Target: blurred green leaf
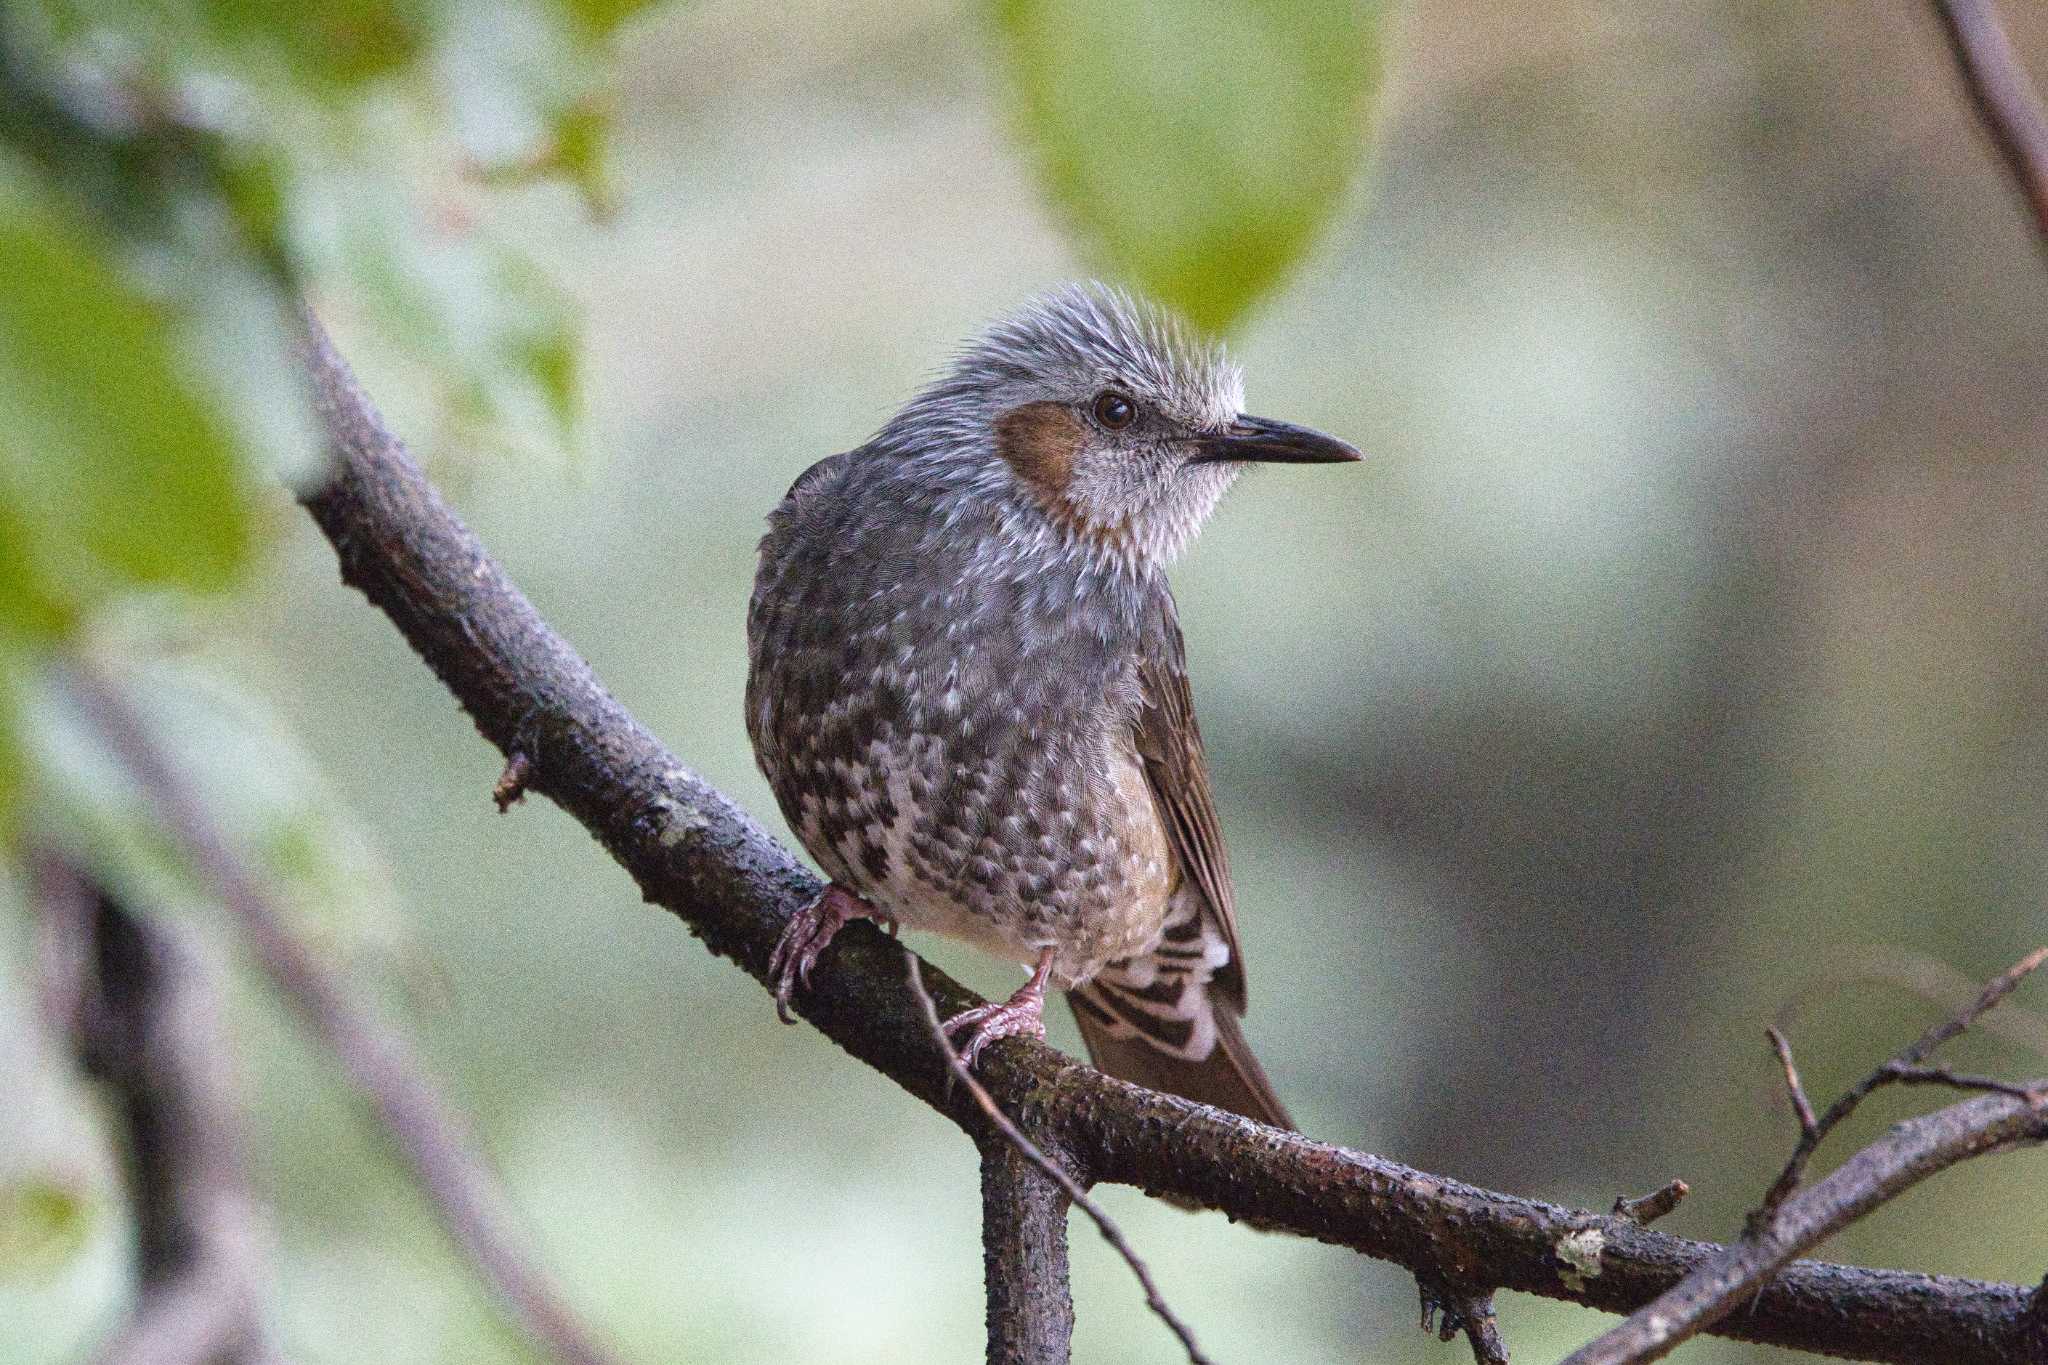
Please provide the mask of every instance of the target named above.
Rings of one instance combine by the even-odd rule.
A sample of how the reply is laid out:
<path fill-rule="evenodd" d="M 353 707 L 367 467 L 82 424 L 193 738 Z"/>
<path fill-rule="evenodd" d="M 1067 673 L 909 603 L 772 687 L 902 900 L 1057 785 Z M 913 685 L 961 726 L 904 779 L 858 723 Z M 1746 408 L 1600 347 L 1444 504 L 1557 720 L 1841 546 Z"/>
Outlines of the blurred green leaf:
<path fill-rule="evenodd" d="M 287 81 L 310 93 L 331 97 L 361 82 L 400 69 L 417 55 L 430 29 L 440 0 L 324 0 L 314 5 L 285 0 L 153 0 L 149 3 L 97 3 L 93 0 L 17 0 L 25 39 L 60 44 L 70 57 L 112 58 L 151 80 L 175 82 L 189 75 L 256 77 L 267 83 Z"/>
<path fill-rule="evenodd" d="M 298 0 L 201 0 L 209 28 L 232 51 L 254 44 L 266 45 L 286 59 L 301 78 L 314 85 L 348 86 L 392 71 L 413 59 L 421 45 L 433 6 L 425 3 L 389 3 L 385 0 L 324 0 L 310 5 Z"/>
<path fill-rule="evenodd" d="M 0 637 L 0 855 L 9 850 L 17 813 L 20 809 L 26 772 L 26 759 L 19 731 L 19 700 L 12 676 L 13 670 L 6 641 Z"/>
<path fill-rule="evenodd" d="M 588 212 L 595 218 L 607 218 L 616 209 L 616 196 L 607 173 L 605 150 L 612 118 L 606 101 L 593 96 L 561 109 L 548 120 L 548 134 L 529 158 L 520 162 L 479 165 L 477 175 L 482 182 L 494 186 L 521 186 L 552 178 L 561 178 L 579 191 Z"/>
<path fill-rule="evenodd" d="M 1369 98 L 1378 80 L 1377 8 L 1349 0 L 1172 0 L 1133 6 L 1114 0 L 996 0 L 997 34 L 1018 98 L 1018 120 L 1055 202 L 1111 270 L 1209 329 L 1227 325 L 1280 279 L 1331 216 L 1361 160 Z"/>
<path fill-rule="evenodd" d="M 10 507 L 14 541 L 1 566 L 9 621 L 49 629 L 62 623 L 55 604 L 89 605 L 107 591 L 138 585 L 216 590 L 232 581 L 248 559 L 252 512 L 231 441 L 214 410 L 215 400 L 188 380 L 164 312 L 120 275 L 102 239 L 38 194 L 26 176 L 0 167 L 0 356 L 0 490 Z"/>
<path fill-rule="evenodd" d="M 82 1191 L 49 1178 L 27 1178 L 0 1187 L 0 1277 L 46 1273 L 74 1257 L 83 1246 L 91 1223 L 89 1202 Z"/>
<path fill-rule="evenodd" d="M 578 336 L 566 325 L 543 330 L 528 340 L 525 367 L 565 431 L 573 430 L 579 414 L 578 357 Z"/>
<path fill-rule="evenodd" d="M 74 626 L 74 613 L 50 583 L 40 574 L 31 554 L 32 533 L 27 516 L 11 499 L 0 501 L 0 651 L 5 649 L 10 635 L 19 639 L 48 641 L 64 637 Z"/>
<path fill-rule="evenodd" d="M 650 7 L 650 0 L 564 0 L 564 7 L 585 33 L 593 37 L 604 37 L 626 20 Z"/>
<path fill-rule="evenodd" d="M 410 385 L 420 406 L 415 429 L 432 420 L 426 439 L 447 436 L 456 447 L 557 462 L 577 448 L 576 356 L 581 334 L 581 316 L 564 286 L 521 241 L 496 231 L 488 207 L 493 198 L 521 191 L 494 191 L 469 181 L 437 182 L 447 210 L 440 225 L 417 222 L 417 186 L 436 185 L 431 166 L 414 166 L 415 179 L 346 172 L 318 181 L 308 202 L 317 210 L 312 230 L 303 235 L 309 271 L 365 318 L 395 356 L 364 346 L 357 360 L 395 410 L 405 415 Z"/>

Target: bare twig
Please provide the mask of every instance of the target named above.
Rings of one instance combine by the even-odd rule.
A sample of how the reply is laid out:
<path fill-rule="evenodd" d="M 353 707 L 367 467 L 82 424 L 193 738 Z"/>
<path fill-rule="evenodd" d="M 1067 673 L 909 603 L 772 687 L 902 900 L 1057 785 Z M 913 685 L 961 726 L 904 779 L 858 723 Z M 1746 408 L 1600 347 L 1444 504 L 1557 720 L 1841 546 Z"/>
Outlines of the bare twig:
<path fill-rule="evenodd" d="M 123 698 L 98 677 L 80 670 L 73 677 L 73 694 L 111 751 L 142 791 L 203 882 L 234 917 L 256 958 L 277 988 L 332 1050 L 349 1078 L 366 1097 L 447 1229 L 535 1344 L 553 1359 L 575 1365 L 611 1365 L 613 1358 L 576 1319 L 536 1263 L 463 1123 L 444 1101 L 407 1041 L 320 964 L 220 834 Z"/>
<path fill-rule="evenodd" d="M 1169 1307 L 1146 1266 L 1115 1223 L 1064 1167 L 1050 1158 L 1007 1116 L 963 1062 L 946 1034 L 935 1002 L 922 977 L 921 963 L 917 955 L 905 949 L 906 976 L 914 997 L 954 1079 L 967 1090 L 971 1098 L 1005 1142 L 1063 1190 L 1069 1201 L 1091 1219 L 1106 1242 L 1123 1258 L 1139 1282 L 1147 1304 L 1180 1341 L 1192 1365 L 1209 1365 L 1190 1329 Z"/>
<path fill-rule="evenodd" d="M 380 418 L 315 323 L 306 358 L 333 459 L 329 481 L 303 499 L 336 551 L 344 578 L 387 615 L 501 755 L 519 749 L 533 755 L 532 787 L 580 821 L 635 880 L 643 896 L 675 913 L 709 948 L 761 979 L 788 918 L 818 895 L 822 887 L 730 800 L 687 768 L 612 698 L 587 664 L 546 623 L 440 497 Z M 1624 1313 L 1721 1255 L 1720 1247 L 1661 1234 L 1620 1218 L 1484 1190 L 1366 1154 L 1311 1141 L 1102 1076 L 1043 1046 L 1013 1041 L 994 1054 L 981 1079 L 1010 1112 L 1026 1110 L 1090 1182 L 1118 1181 L 1363 1252 L 1420 1272 L 1455 1262 L 1483 1269 L 1491 1284 Z M 2031 1287 L 1799 1261 L 1780 1270 L 1751 1306 L 1710 1329 L 1742 1339 L 1872 1360 L 1953 1365 L 2004 1365 L 2015 1358 Z M 958 1092 L 902 982 L 900 949 L 879 931 L 858 923 L 842 932 L 798 1003 L 800 1014 L 843 1048 L 986 1143 L 994 1133 L 985 1115 Z M 1598 1232 L 1597 1275 L 1561 1271 L 1560 1244 L 1584 1247 L 1589 1228 Z M 948 1013 L 978 1001 L 938 972 L 924 977 Z"/>
<path fill-rule="evenodd" d="M 1684 1180 L 1674 1179 L 1650 1194 L 1639 1198 L 1617 1197 L 1611 1211 L 1617 1215 L 1625 1217 L 1640 1226 L 1647 1226 L 1673 1211 L 1691 1190 Z"/>
<path fill-rule="evenodd" d="M 242 1123 L 215 969 L 185 930 L 164 921 L 136 916 L 93 888 L 72 868 L 48 856 L 36 859 L 37 898 L 47 945 L 66 944 L 64 953 L 45 955 L 45 966 L 71 965 L 78 979 L 65 991 L 72 1008 L 62 1021 L 86 1069 L 107 1082 L 115 1097 L 137 1242 L 135 1303 L 125 1322 L 97 1349 L 101 1365 L 259 1365 L 274 1358 L 263 1330 L 259 1289 L 263 1275 L 263 1224 L 247 1182 Z"/>
<path fill-rule="evenodd" d="M 1935 0 L 1943 26 L 1980 118 L 2032 213 L 2037 234 L 2048 246 L 2048 116 L 1990 0 Z"/>
<path fill-rule="evenodd" d="M 1075 1314 L 1069 1284 L 1067 1217 L 1070 1202 L 1065 1191 L 1006 1140 L 983 1145 L 981 1178 L 988 1365 L 1068 1365 Z"/>
<path fill-rule="evenodd" d="M 1759 1292 L 1795 1256 L 1937 1172 L 1965 1159 L 2048 1139 L 2048 1079 L 2021 1085 L 1963 1076 L 1923 1065 L 1927 1056 L 1998 1003 L 2048 957 L 2044 947 L 1990 981 L 1972 1004 L 1941 1022 L 1849 1090 L 1816 1120 L 1804 1095 L 1788 1045 L 1775 1028 L 1769 1031 L 1802 1124 L 1794 1154 L 1749 1222 L 1745 1237 L 1566 1361 L 1564 1365 L 1630 1365 L 1658 1359 Z M 1935 1084 L 1995 1092 L 1901 1124 L 1848 1159 L 1838 1170 L 1803 1194 L 1793 1194 L 1817 1145 L 1876 1088 L 1894 1083 Z M 2011 1333 L 2015 1344 L 2023 1339 L 2023 1322 Z"/>
<path fill-rule="evenodd" d="M 1940 958 L 1895 944 L 1873 944 L 1834 951 L 1825 962 L 1815 963 L 1805 986 L 1779 1009 L 1774 1022 L 1784 1032 L 1804 1013 L 1821 1005 L 1829 995 L 1863 984 L 1878 983 L 1915 995 L 1945 1015 L 1953 1013 L 1962 1002 L 1974 999 L 1983 984 Z M 2007 1001 L 1994 1013 L 1983 1017 L 1977 1027 L 2048 1059 L 2048 1015 Z"/>
<path fill-rule="evenodd" d="M 1786 1200 L 1764 1225 L 1699 1268 L 1595 1342 L 1569 1357 L 1564 1365 L 1627 1365 L 1659 1359 L 1685 1340 L 1716 1323 L 1766 1287 L 1790 1259 L 1928 1177 L 1964 1159 L 2048 1139 L 2048 1114 L 2008 1095 L 1979 1097 L 1897 1125 L 1811 1188 Z M 2033 1358 L 2010 1352 L 2021 1339 L 2016 1321 L 1995 1359 L 2014 1361 Z M 1951 1359 L 1943 1355 L 1922 1356 L 1920 1360 Z"/>
<path fill-rule="evenodd" d="M 1998 1093 L 2018 1098 L 2031 1105 L 2039 1106 L 2048 1096 L 2048 1092 L 1996 1078 L 1966 1073 L 1957 1073 L 1945 1067 L 1909 1066 L 1892 1063 L 1885 1068 L 1887 1080 L 1893 1083 L 1912 1086 L 1937 1086 L 1963 1091 Z"/>
<path fill-rule="evenodd" d="M 2048 946 L 2043 946 L 1988 982 L 1973 1002 L 1928 1029 L 1921 1037 L 1869 1074 L 1834 1102 L 1817 1120 L 1803 1092 L 1788 1042 L 1774 1027 L 1767 1031 L 1783 1066 L 1802 1134 L 1783 1170 L 1767 1192 L 1759 1209 L 1750 1216 L 1752 1229 L 1770 1217 L 1782 1202 L 1796 1189 L 1814 1152 L 1836 1126 L 1849 1117 L 1870 1093 L 1890 1083 L 1939 1084 L 1935 1077 L 1946 1073 L 1927 1070 L 1921 1065 L 1936 1048 L 1959 1035 L 2007 996 L 2048 958 Z M 1956 1087 L 1974 1089 L 2004 1089 L 2001 1083 Z M 2031 1100 L 2025 1088 L 2007 1092 Z"/>
<path fill-rule="evenodd" d="M 1804 1089 L 1788 1040 L 1780 1030 L 1774 1026 L 1766 1029 L 1767 1035 L 1782 1066 L 1789 1100 L 1799 1124 L 1802 1138 L 1817 1141 L 1820 1135 L 1815 1112 Z"/>

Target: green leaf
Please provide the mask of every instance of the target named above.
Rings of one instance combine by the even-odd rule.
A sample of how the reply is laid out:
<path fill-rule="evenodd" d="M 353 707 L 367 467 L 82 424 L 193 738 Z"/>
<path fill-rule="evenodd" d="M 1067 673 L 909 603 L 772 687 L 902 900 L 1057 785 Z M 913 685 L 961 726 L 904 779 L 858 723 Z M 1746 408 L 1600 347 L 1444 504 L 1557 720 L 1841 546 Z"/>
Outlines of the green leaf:
<path fill-rule="evenodd" d="M 13 675 L 15 668 L 4 639 L 0 639 L 0 855 L 4 855 L 11 847 L 16 820 L 22 805 L 27 760 L 21 740 L 20 699 Z"/>
<path fill-rule="evenodd" d="M 75 625 L 75 613 L 50 581 L 40 572 L 32 554 L 33 533 L 29 521 L 19 506 L 10 499 L 0 501 L 0 652 L 5 650 L 10 635 L 18 640 L 53 641 L 65 637 Z"/>
<path fill-rule="evenodd" d="M 0 1187 L 0 1278 L 30 1273 L 46 1273 L 72 1258 L 82 1248 L 91 1223 L 89 1202 L 82 1191 L 49 1178 L 28 1178 Z"/>
<path fill-rule="evenodd" d="M 1 608 L 10 624 L 47 631 L 62 623 L 57 603 L 88 607 L 109 591 L 142 585 L 216 590 L 232 581 L 248 559 L 252 535 L 250 505 L 233 445 L 215 410 L 215 400 L 188 377 L 163 310 L 123 278 L 102 239 L 39 194 L 27 175 L 0 164 L 0 348 L 0 495 L 9 505 L 11 548 L 0 558 Z"/>
<path fill-rule="evenodd" d="M 1378 81 L 1377 8 L 1352 0 L 1174 0 L 1130 6 L 1118 0 L 996 0 L 996 32 L 1017 98 L 1017 120 L 1055 203 L 1106 267 L 1209 329 L 1225 327 L 1281 279 L 1329 219 L 1361 161 L 1371 95 Z"/>
<path fill-rule="evenodd" d="M 421 48 L 429 5 L 387 2 L 383 0 L 324 0 L 312 5 L 300 0 L 202 0 L 207 25 L 231 54 L 255 45 L 266 46 L 285 59 L 303 82 L 315 86 L 345 87 L 394 71 L 409 62 Z"/>
<path fill-rule="evenodd" d="M 346 172 L 307 182 L 310 231 L 300 237 L 302 257 L 324 289 L 348 301 L 368 327 L 350 339 L 353 359 L 399 426 L 428 430 L 422 443 L 431 458 L 455 449 L 560 462 L 578 450 L 576 364 L 582 321 L 575 302 L 539 252 L 494 227 L 502 198 L 519 190 L 496 191 L 469 181 L 448 188 L 456 222 L 431 231 L 417 221 L 417 196 L 406 178 Z M 417 167 L 418 183 L 434 184 L 431 167 Z"/>
<path fill-rule="evenodd" d="M 564 8 L 575 21 L 583 33 L 592 38 L 605 38 L 620 24 L 650 6 L 650 0 L 563 0 Z"/>

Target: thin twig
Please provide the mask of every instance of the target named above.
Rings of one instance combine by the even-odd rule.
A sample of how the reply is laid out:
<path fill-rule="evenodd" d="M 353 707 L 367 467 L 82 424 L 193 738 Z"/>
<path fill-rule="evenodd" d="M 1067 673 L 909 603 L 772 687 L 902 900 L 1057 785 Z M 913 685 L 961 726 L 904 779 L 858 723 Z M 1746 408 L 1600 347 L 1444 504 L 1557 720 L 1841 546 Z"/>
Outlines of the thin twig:
<path fill-rule="evenodd" d="M 1767 1028 L 1767 1035 L 1782 1065 L 1789 1099 L 1799 1123 L 1802 1137 L 1817 1138 L 1818 1123 L 1815 1112 L 1805 1091 L 1787 1037 L 1774 1026 Z"/>
<path fill-rule="evenodd" d="M 1912 994 L 1945 1016 L 1978 994 L 1982 983 L 1937 957 L 1892 944 L 1875 944 L 1833 952 L 1828 962 L 1817 964 L 1803 988 L 1779 1007 L 1774 1022 L 1784 1032 L 1804 1014 L 1823 1005 L 1828 997 L 1850 988 L 1876 982 Z M 1974 1026 L 2048 1059 L 2048 1015 L 2008 1001 Z"/>
<path fill-rule="evenodd" d="M 1886 1066 L 1887 1078 L 1892 1083 L 1911 1086 L 1938 1086 L 1962 1091 L 1985 1092 L 2009 1095 L 2032 1105 L 2040 1106 L 2048 1095 L 2037 1089 L 1991 1077 L 1966 1073 L 1957 1073 L 1945 1067 L 1905 1066 L 1894 1063 Z"/>
<path fill-rule="evenodd" d="M 277 988 L 334 1053 L 344 1072 L 369 1101 L 446 1228 L 537 1346 L 553 1359 L 576 1365 L 612 1365 L 614 1359 L 576 1318 L 544 1275 L 507 1210 L 504 1198 L 461 1120 L 442 1098 L 407 1041 L 321 965 L 218 831 L 128 704 L 110 684 L 81 669 L 72 678 L 72 694 L 120 764 L 138 785 L 203 882 L 234 917 L 255 956 Z"/>
<path fill-rule="evenodd" d="M 1975 1000 L 1931 1028 L 1844 1093 L 1817 1120 L 1803 1092 L 1787 1041 L 1774 1027 L 1767 1031 L 1782 1063 L 1801 1126 L 1801 1135 L 1790 1158 L 1749 1220 L 1752 1231 L 1771 1216 L 1800 1183 L 1811 1158 L 1825 1138 L 1875 1090 L 1894 1083 L 1939 1084 L 1921 1065 L 1934 1050 L 1965 1031 L 1980 1017 L 2003 1000 L 2048 958 L 2048 946 L 2040 947 L 1985 984 Z M 2014 1092 L 2024 1099 L 2029 1097 L 2025 1090 Z M 1990 1090 L 1996 1086 L 1960 1087 Z"/>
<path fill-rule="evenodd" d="M 946 1035 L 934 999 L 924 983 L 919 956 L 905 949 L 906 975 L 917 1004 L 955 1080 L 962 1085 L 995 1129 L 1009 1144 L 1063 1190 L 1070 1201 L 1094 1222 L 1105 1241 L 1122 1257 L 1142 1287 L 1147 1305 L 1180 1340 L 1191 1365 L 1213 1365 L 1202 1353 L 1191 1330 L 1169 1307 L 1146 1266 L 1115 1222 L 1062 1166 L 1051 1159 L 1017 1127 L 966 1067 Z"/>
<path fill-rule="evenodd" d="M 2048 116 L 1990 0 L 1936 0 L 1936 8 L 1980 118 L 2032 213 L 2037 234 L 2048 246 Z"/>
<path fill-rule="evenodd" d="M 1961 1076 L 1924 1065 L 1926 1057 L 2002 1000 L 2048 957 L 2043 947 L 1988 982 L 1974 1002 L 1936 1025 L 1853 1087 L 1816 1120 L 1802 1090 L 1787 1042 L 1775 1028 L 1770 1029 L 1803 1129 L 1793 1157 L 1749 1221 L 1742 1239 L 1567 1360 L 1563 1365 L 1633 1365 L 1657 1359 L 1765 1290 L 1779 1269 L 1803 1251 L 1935 1173 L 1968 1158 L 2048 1140 L 2048 1080 L 2017 1084 Z M 1868 1094 L 1886 1084 L 1936 1084 L 1995 1092 L 1895 1126 L 1809 1190 L 1795 1195 L 1804 1167 L 1818 1145 Z M 2021 1316 L 2009 1335 L 2017 1343 L 2029 1329 Z"/>
<path fill-rule="evenodd" d="M 1673 1211 L 1690 1192 L 1689 1185 L 1683 1180 L 1675 1179 L 1650 1194 L 1637 1198 L 1617 1197 L 1611 1210 L 1613 1214 L 1628 1218 L 1639 1226 L 1647 1226 Z"/>

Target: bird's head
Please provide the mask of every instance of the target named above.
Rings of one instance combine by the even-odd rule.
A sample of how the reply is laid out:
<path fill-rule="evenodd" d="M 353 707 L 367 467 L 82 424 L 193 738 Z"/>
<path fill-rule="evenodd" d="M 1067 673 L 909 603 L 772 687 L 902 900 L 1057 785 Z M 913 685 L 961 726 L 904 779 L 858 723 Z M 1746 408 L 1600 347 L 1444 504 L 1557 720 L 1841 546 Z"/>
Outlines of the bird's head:
<path fill-rule="evenodd" d="M 1045 295 L 995 324 L 965 348 L 949 371 L 893 420 L 882 437 L 928 469 L 964 478 L 1038 521 L 1029 534 L 1083 550 L 1102 550 L 1135 563 L 1165 563 L 1184 547 L 1246 464 L 1255 462 L 1322 463 L 1358 460 L 1359 452 L 1345 442 L 1291 424 L 1245 415 L 1241 372 L 1217 345 L 1198 342 L 1171 314 L 1099 285 L 1075 285 Z"/>

